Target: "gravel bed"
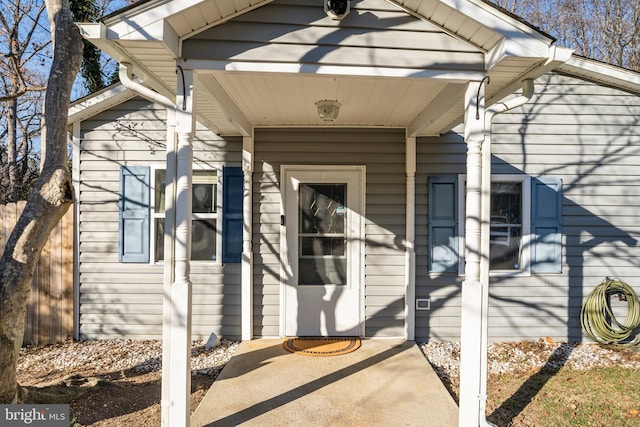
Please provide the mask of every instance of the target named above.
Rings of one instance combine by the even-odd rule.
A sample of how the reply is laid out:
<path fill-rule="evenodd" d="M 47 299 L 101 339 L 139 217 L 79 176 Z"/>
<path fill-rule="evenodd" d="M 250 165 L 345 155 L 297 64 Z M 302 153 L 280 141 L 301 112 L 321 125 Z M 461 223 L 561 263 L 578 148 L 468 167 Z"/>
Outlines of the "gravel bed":
<path fill-rule="evenodd" d="M 108 339 L 109 340 L 69 342 L 62 344 L 40 347 L 29 347 L 21 349 L 18 365 L 18 374 L 27 374 L 35 378 L 43 373 L 54 375 L 60 373 L 71 373 L 97 371 L 115 372 L 130 369 L 137 373 L 141 374 L 160 371 L 162 359 L 162 343 L 158 340 Z M 239 341 L 221 340 L 219 345 L 207 349 L 204 342 L 198 341 L 193 342 L 191 352 L 191 363 L 192 375 L 217 375 L 231 357 L 238 345 Z"/>
<path fill-rule="evenodd" d="M 587 370 L 593 368 L 611 366 L 615 365 L 627 368 L 640 369 L 640 353 L 626 349 L 622 350 L 605 348 L 595 344 L 558 343 L 551 341 L 540 340 L 536 342 L 526 341 L 494 343 L 488 345 L 488 364 L 487 368 L 489 374 L 501 374 L 534 370 L 544 367 L 552 369 L 559 369 L 565 366 L 578 370 Z M 440 377 L 447 378 L 454 378 L 459 376 L 460 344 L 452 342 L 430 342 L 419 345 L 421 349 Z"/>
<path fill-rule="evenodd" d="M 131 370 L 140 374 L 161 371 L 162 345 L 160 340 L 109 339 L 96 341 L 67 342 L 63 344 L 33 348 L 22 348 L 18 364 L 18 374 L 26 377 L 39 378 L 64 374 L 99 372 L 113 372 Z M 488 373 L 495 374 L 536 370 L 543 367 L 555 369 L 565 366 L 575 369 L 586 369 L 615 365 L 629 368 L 640 369 L 640 352 L 627 350 L 612 350 L 593 344 L 560 343 L 542 340 L 536 341 L 502 342 L 489 345 Z M 239 341 L 221 340 L 220 344 L 212 348 L 206 349 L 203 341 L 193 342 L 191 353 L 192 375 L 216 376 L 232 356 L 238 345 Z M 459 376 L 460 344 L 453 342 L 431 342 L 419 344 L 422 351 L 440 377 L 444 379 L 451 379 Z"/>

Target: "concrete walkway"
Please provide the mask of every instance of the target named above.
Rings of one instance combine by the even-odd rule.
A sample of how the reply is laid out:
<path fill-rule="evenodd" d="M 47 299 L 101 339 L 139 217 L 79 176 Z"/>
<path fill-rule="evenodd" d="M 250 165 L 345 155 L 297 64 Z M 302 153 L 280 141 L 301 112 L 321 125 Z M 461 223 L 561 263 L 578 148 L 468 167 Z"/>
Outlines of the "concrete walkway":
<path fill-rule="evenodd" d="M 317 357 L 292 354 L 282 348 L 283 339 L 261 339 L 241 343 L 235 354 L 205 396 L 191 417 L 191 426 L 306 426 L 402 426 L 455 427 L 458 423 L 458 408 L 453 400 L 415 343 L 396 340 L 380 339 L 363 340 L 360 349 L 346 355 L 330 357 Z"/>

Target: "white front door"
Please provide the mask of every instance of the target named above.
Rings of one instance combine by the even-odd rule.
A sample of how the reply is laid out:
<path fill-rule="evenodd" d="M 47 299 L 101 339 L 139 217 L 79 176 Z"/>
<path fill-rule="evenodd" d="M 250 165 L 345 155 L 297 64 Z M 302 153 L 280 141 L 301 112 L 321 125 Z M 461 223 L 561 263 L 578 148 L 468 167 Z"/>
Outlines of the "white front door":
<path fill-rule="evenodd" d="M 282 177 L 284 201 L 283 234 L 283 312 L 284 336 L 362 336 L 362 317 L 363 308 L 362 296 L 364 232 L 364 167 L 316 166 L 282 166 Z"/>

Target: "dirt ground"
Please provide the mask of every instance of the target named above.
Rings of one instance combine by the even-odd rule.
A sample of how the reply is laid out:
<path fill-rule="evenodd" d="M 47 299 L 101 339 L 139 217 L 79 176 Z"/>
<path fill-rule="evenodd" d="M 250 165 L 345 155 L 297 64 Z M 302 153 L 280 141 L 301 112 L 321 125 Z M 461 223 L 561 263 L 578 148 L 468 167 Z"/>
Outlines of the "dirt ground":
<path fill-rule="evenodd" d="M 117 340 L 105 340 L 90 342 L 69 342 L 53 346 L 22 348 L 18 364 L 18 381 L 28 392 L 27 403 L 69 403 L 72 426 L 160 426 L 161 372 L 161 343 L 157 341 Z M 195 409 L 215 379 L 237 347 L 237 342 L 225 341 L 220 345 L 207 350 L 202 343 L 194 343 L 192 350 L 192 380 L 191 411 Z"/>
<path fill-rule="evenodd" d="M 46 403 L 59 402 L 70 403 L 70 414 L 73 421 L 72 426 L 98 426 L 103 427 L 114 426 L 149 426 L 160 425 L 161 374 L 159 371 L 140 374 L 127 370 L 118 372 L 95 371 L 91 372 L 63 373 L 39 379 L 35 377 L 30 379 L 20 378 L 21 383 L 31 392 L 37 389 L 38 395 L 37 400 L 43 399 Z M 192 381 L 191 408 L 193 412 L 215 379 L 210 376 L 193 376 Z"/>

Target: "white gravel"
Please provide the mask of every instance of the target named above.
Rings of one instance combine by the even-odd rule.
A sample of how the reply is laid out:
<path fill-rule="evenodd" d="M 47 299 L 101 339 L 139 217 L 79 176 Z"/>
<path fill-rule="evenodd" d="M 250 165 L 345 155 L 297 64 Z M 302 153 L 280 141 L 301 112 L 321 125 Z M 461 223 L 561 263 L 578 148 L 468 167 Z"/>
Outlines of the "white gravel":
<path fill-rule="evenodd" d="M 24 372 L 35 376 L 39 372 L 45 372 L 49 374 L 62 373 L 84 372 L 94 370 L 106 370 L 110 372 L 131 369 L 138 373 L 147 373 L 161 370 L 162 354 L 162 342 L 157 340 L 109 339 L 107 340 L 72 342 L 56 345 L 33 348 L 22 348 L 18 364 L 18 373 Z M 219 345 L 209 349 L 205 348 L 205 342 L 193 342 L 191 353 L 191 366 L 193 375 L 217 375 L 231 357 L 238 345 L 237 341 L 222 340 Z"/>
<path fill-rule="evenodd" d="M 549 342 L 541 340 L 537 342 L 507 342 L 490 344 L 488 348 L 488 373 L 493 374 L 501 374 L 519 371 L 524 371 L 546 367 L 553 369 L 558 369 L 564 366 L 574 369 L 581 370 L 615 365 L 627 368 L 640 369 L 640 353 L 629 350 L 615 350 L 602 347 L 596 344 L 584 344 Z M 438 374 L 450 378 L 459 376 L 460 356 L 460 344 L 451 342 L 428 342 L 420 345 L 421 349 Z"/>
<path fill-rule="evenodd" d="M 32 378 L 61 374 L 87 373 L 93 371 L 113 372 L 131 369 L 138 373 L 146 373 L 160 371 L 162 358 L 162 345 L 160 340 L 109 339 L 97 341 L 69 342 L 57 345 L 22 349 L 18 364 L 18 373 Z M 505 373 L 538 369 L 542 367 L 558 368 L 565 366 L 575 369 L 588 369 L 596 367 L 616 365 L 631 368 L 640 369 L 640 353 L 627 350 L 613 350 L 601 347 L 595 344 L 572 344 L 541 340 L 535 342 L 524 341 L 489 344 L 488 373 Z M 238 341 L 222 340 L 220 344 L 210 349 L 205 348 L 204 342 L 193 342 L 191 362 L 193 375 L 217 375 L 232 356 L 238 345 Z M 421 349 L 438 374 L 442 377 L 454 378 L 459 375 L 460 344 L 452 342 L 431 342 L 419 344 Z"/>

